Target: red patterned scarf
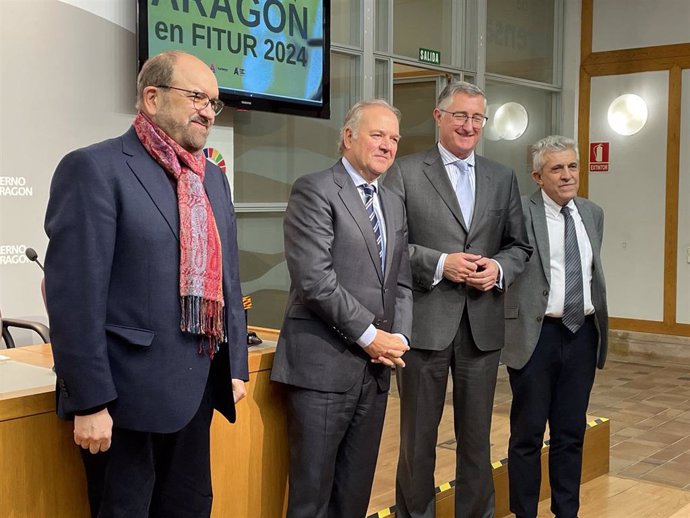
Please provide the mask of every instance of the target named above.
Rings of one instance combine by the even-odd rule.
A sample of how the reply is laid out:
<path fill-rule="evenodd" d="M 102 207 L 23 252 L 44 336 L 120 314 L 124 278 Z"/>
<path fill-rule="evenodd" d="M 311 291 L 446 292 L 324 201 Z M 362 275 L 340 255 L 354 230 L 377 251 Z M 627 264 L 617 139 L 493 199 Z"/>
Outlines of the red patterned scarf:
<path fill-rule="evenodd" d="M 180 267 L 181 331 L 209 337 L 209 354 L 212 359 L 220 344 L 226 340 L 223 313 L 222 260 L 221 244 L 214 216 L 203 185 L 205 173 L 206 159 L 202 152 L 194 155 L 184 149 L 140 111 L 134 121 L 134 127 L 140 141 L 148 152 L 176 182 L 180 230 Z"/>

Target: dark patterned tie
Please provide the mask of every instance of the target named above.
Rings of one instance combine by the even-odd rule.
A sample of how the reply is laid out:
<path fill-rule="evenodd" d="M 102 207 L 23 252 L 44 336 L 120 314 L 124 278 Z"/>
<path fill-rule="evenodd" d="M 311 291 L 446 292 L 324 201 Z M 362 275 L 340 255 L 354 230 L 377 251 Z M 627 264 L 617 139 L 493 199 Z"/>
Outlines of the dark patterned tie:
<path fill-rule="evenodd" d="M 384 258 L 383 253 L 382 238 L 379 221 L 374 208 L 374 201 L 375 187 L 367 184 L 363 184 L 359 186 L 364 193 L 364 200 L 365 206 L 375 237 L 378 249 L 382 272 L 384 268 Z"/>
<path fill-rule="evenodd" d="M 564 217 L 565 270 L 565 290 L 563 316 L 562 321 L 567 328 L 574 333 L 581 327 L 584 321 L 584 305 L 583 286 L 582 267 L 574 222 L 568 207 L 565 206 L 560 210 Z"/>

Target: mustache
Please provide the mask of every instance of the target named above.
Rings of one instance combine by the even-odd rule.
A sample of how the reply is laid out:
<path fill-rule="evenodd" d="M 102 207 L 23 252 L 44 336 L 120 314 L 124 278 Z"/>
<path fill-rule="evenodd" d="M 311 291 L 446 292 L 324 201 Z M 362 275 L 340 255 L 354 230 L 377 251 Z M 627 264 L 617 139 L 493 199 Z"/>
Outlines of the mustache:
<path fill-rule="evenodd" d="M 207 128 L 210 128 L 211 124 L 211 120 L 206 117 L 200 114 L 197 114 L 190 119 L 190 122 L 195 122 L 199 123 L 203 125 Z"/>

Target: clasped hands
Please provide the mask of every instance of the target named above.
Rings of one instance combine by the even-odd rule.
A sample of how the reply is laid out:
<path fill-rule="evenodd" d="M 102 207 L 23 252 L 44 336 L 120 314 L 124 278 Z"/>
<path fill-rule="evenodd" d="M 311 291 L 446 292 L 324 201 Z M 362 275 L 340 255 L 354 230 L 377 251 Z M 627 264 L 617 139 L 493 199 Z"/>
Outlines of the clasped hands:
<path fill-rule="evenodd" d="M 444 263 L 443 276 L 449 280 L 456 283 L 464 283 L 481 291 L 488 291 L 494 287 L 498 280 L 500 271 L 496 262 L 490 258 L 468 253 L 458 252 L 447 255 Z"/>
<path fill-rule="evenodd" d="M 392 367 L 404 367 L 405 363 L 402 359 L 403 354 L 409 350 L 410 348 L 400 337 L 382 330 L 377 329 L 374 340 L 364 349 L 372 358 L 372 363 L 380 363 Z"/>

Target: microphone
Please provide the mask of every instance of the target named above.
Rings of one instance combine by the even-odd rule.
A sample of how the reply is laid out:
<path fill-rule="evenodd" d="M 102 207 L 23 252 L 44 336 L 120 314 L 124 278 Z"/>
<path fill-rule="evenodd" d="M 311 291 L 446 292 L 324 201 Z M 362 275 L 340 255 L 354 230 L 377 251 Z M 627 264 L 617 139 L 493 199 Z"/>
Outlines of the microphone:
<path fill-rule="evenodd" d="M 44 267 L 38 259 L 38 255 L 36 251 L 32 248 L 26 248 L 25 253 L 26 257 L 31 261 L 36 263 L 41 269 L 43 271 L 44 271 Z"/>

